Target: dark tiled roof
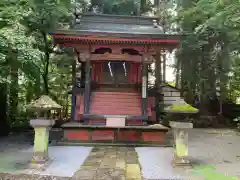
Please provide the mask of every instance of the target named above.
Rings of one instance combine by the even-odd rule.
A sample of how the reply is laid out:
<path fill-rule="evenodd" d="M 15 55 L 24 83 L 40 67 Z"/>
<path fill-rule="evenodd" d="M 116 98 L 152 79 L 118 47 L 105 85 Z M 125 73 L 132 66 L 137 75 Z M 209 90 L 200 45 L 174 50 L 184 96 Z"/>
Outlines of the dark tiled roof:
<path fill-rule="evenodd" d="M 126 40 L 125 43 L 140 43 L 138 44 L 153 43 L 159 44 L 166 43 L 171 44 L 175 46 L 178 42 L 181 35 L 177 34 L 167 34 L 163 32 L 161 26 L 154 26 L 154 20 L 158 21 L 158 17 L 134 16 L 114 15 L 98 14 L 88 13 L 80 15 L 79 20 L 72 28 L 68 29 L 64 29 L 56 30 L 50 33 L 51 34 L 55 35 L 55 39 L 58 39 L 59 43 L 62 41 L 67 42 L 67 41 L 72 42 L 72 40 L 83 41 L 87 40 L 88 41 L 91 36 L 91 41 L 97 41 L 95 40 L 102 41 L 114 41 L 120 38 Z M 167 42 L 163 42 L 163 40 Z"/>
<path fill-rule="evenodd" d="M 161 27 L 154 27 L 153 22 L 153 20 L 157 20 L 157 18 L 152 17 L 130 16 L 111 15 L 97 14 L 83 14 L 81 18 L 80 19 L 80 23 L 75 25 L 73 28 L 74 31 L 78 31 L 79 33 L 83 31 L 94 32 L 117 33 L 138 34 L 144 34 L 148 35 L 155 34 L 163 34 Z"/>
<path fill-rule="evenodd" d="M 84 23 L 110 23 L 123 24 L 140 25 L 149 25 L 151 26 L 153 24 L 152 21 L 158 19 L 157 17 L 139 16 L 135 16 L 117 15 L 100 14 L 92 13 L 85 13 L 81 15 L 80 14 L 81 22 Z"/>
<path fill-rule="evenodd" d="M 113 33 L 122 33 L 141 34 L 162 34 L 162 33 L 161 29 L 157 28 L 153 28 L 152 26 L 140 25 L 119 24 L 101 23 L 96 23 L 92 24 L 92 23 L 90 24 L 80 24 L 75 26 L 74 29 L 80 32 L 81 31 L 100 32 Z"/>

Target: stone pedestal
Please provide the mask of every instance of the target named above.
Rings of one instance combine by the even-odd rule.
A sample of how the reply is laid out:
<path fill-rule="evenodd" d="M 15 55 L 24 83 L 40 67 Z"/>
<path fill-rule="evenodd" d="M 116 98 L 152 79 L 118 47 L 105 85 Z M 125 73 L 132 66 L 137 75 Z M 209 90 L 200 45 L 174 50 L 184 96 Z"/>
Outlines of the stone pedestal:
<path fill-rule="evenodd" d="M 173 161 L 173 165 L 176 166 L 181 166 L 190 165 L 190 163 L 188 159 L 187 161 L 188 153 L 188 129 L 194 128 L 192 123 L 184 122 L 177 122 L 171 121 L 170 124 L 173 130 L 174 136 L 175 151 Z"/>
<path fill-rule="evenodd" d="M 55 122 L 54 120 L 42 119 L 35 119 L 30 121 L 30 125 L 34 128 L 35 133 L 34 142 L 34 153 L 32 161 L 32 163 L 37 164 L 43 164 L 47 162 L 48 160 L 48 151 L 49 135 L 49 131 L 54 124 Z"/>

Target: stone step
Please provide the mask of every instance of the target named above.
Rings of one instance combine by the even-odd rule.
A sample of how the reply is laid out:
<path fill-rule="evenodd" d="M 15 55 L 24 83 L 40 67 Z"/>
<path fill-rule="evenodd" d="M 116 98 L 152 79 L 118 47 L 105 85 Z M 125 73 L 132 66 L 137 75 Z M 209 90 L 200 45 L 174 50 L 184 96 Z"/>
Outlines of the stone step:
<path fill-rule="evenodd" d="M 114 96 L 110 98 L 108 97 L 92 97 L 91 100 L 92 103 L 97 103 L 99 102 L 104 103 L 125 103 L 140 104 L 141 102 L 141 100 L 136 98 L 121 98 Z"/>
<path fill-rule="evenodd" d="M 102 105 L 97 105 L 93 104 L 95 105 L 90 106 L 90 111 L 93 110 L 101 110 L 99 109 L 103 110 L 114 111 L 116 110 L 117 112 L 118 110 L 125 111 L 125 110 L 128 111 L 140 111 L 142 110 L 141 107 L 130 107 L 118 105 L 104 105 L 106 106 Z"/>
<path fill-rule="evenodd" d="M 136 115 L 140 115 L 143 113 L 140 111 L 125 111 L 121 110 L 115 111 L 103 110 L 99 109 L 101 110 L 94 110 L 90 111 L 90 114 L 96 114 L 103 115 L 107 114 L 114 115 L 118 114 L 127 115 L 132 115 L 132 116 Z"/>
<path fill-rule="evenodd" d="M 140 96 L 140 93 L 126 92 L 94 92 L 95 95 L 113 95 L 128 96 Z"/>
<path fill-rule="evenodd" d="M 97 142 L 80 142 L 64 140 L 61 140 L 57 142 L 56 145 L 61 146 L 91 146 L 89 147 L 96 146 L 109 146 L 132 147 L 174 147 L 170 144 L 164 143 L 165 144 L 149 143 L 144 143 L 138 142 L 140 143 L 132 142 L 126 142 L 128 143 L 122 142 L 117 143 L 115 142 L 103 142 L 105 143 Z"/>
<path fill-rule="evenodd" d="M 123 105 L 129 107 L 137 107 L 141 105 L 142 104 L 141 101 L 137 100 L 138 101 L 134 100 L 127 100 L 121 99 L 120 101 L 118 100 L 102 99 L 98 101 L 99 100 L 93 99 L 92 98 L 91 104 L 95 104 L 104 106 L 107 105 Z"/>

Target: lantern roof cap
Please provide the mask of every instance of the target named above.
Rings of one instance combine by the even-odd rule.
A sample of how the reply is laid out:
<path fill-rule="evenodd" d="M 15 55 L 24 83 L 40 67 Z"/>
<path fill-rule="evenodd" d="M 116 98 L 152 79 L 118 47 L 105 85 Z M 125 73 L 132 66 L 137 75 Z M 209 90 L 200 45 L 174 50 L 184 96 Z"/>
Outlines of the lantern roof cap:
<path fill-rule="evenodd" d="M 27 109 L 29 109 L 39 111 L 43 111 L 52 110 L 61 109 L 62 107 L 54 101 L 48 96 L 46 95 L 42 95 L 40 98 L 32 102 L 28 105 L 27 104 Z"/>

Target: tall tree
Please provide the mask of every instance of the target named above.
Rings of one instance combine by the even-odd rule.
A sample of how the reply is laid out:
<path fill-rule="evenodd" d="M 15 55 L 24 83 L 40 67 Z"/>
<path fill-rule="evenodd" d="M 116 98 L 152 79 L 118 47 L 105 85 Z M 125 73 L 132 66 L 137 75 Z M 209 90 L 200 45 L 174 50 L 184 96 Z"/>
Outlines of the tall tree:
<path fill-rule="evenodd" d="M 181 64 L 181 83 L 187 96 L 189 101 L 192 103 L 195 95 L 199 95 L 202 106 L 202 110 L 207 110 L 211 101 L 217 97 L 221 103 L 226 100 L 228 92 L 228 88 L 226 88 L 229 82 L 229 78 L 228 75 L 230 71 L 231 63 L 230 57 L 232 52 L 234 51 L 239 53 L 237 44 L 232 42 L 239 42 L 239 34 L 237 33 L 237 29 L 239 30 L 239 14 L 237 10 L 239 7 L 239 3 L 237 0 L 229 1 L 217 1 L 213 0 L 209 1 L 203 0 L 194 0 L 196 1 L 183 0 L 180 5 L 179 11 L 178 22 L 183 33 L 187 35 L 183 38 L 178 55 L 178 68 Z M 220 94 L 216 93 L 219 88 Z"/>
<path fill-rule="evenodd" d="M 2 121 L 14 123 L 16 120 L 18 112 L 18 72 L 24 72 L 25 76 L 26 76 L 34 80 L 39 69 L 35 65 L 36 55 L 38 52 L 31 46 L 34 40 L 30 37 L 25 35 L 25 27 L 18 22 L 22 19 L 22 15 L 29 11 L 25 9 L 27 1 L 23 0 L 18 1 L 16 0 L 8 1 L 4 0 L 0 2 L 0 57 L 0 66 L 1 70 L 0 75 L 0 86 L 4 89 L 0 93 L 3 93 L 1 103 L 3 108 L 1 110 L 4 112 L 0 113 L 4 116 Z M 4 120 L 7 116 L 8 113 L 8 120 Z"/>
<path fill-rule="evenodd" d="M 68 23 L 71 22 L 69 11 L 71 7 L 70 1 L 60 0 L 32 0 L 34 1 L 29 1 L 28 5 L 30 9 L 30 12 L 24 16 L 24 20 L 22 22 L 28 29 L 28 33 L 34 36 L 37 41 L 35 45 L 42 53 L 41 58 L 41 64 L 39 68 L 41 69 L 41 75 L 43 80 L 44 86 L 44 93 L 49 95 L 49 68 L 50 64 L 51 56 L 54 53 L 52 41 L 49 34 L 53 30 L 61 27 L 65 27 L 69 25 Z"/>

